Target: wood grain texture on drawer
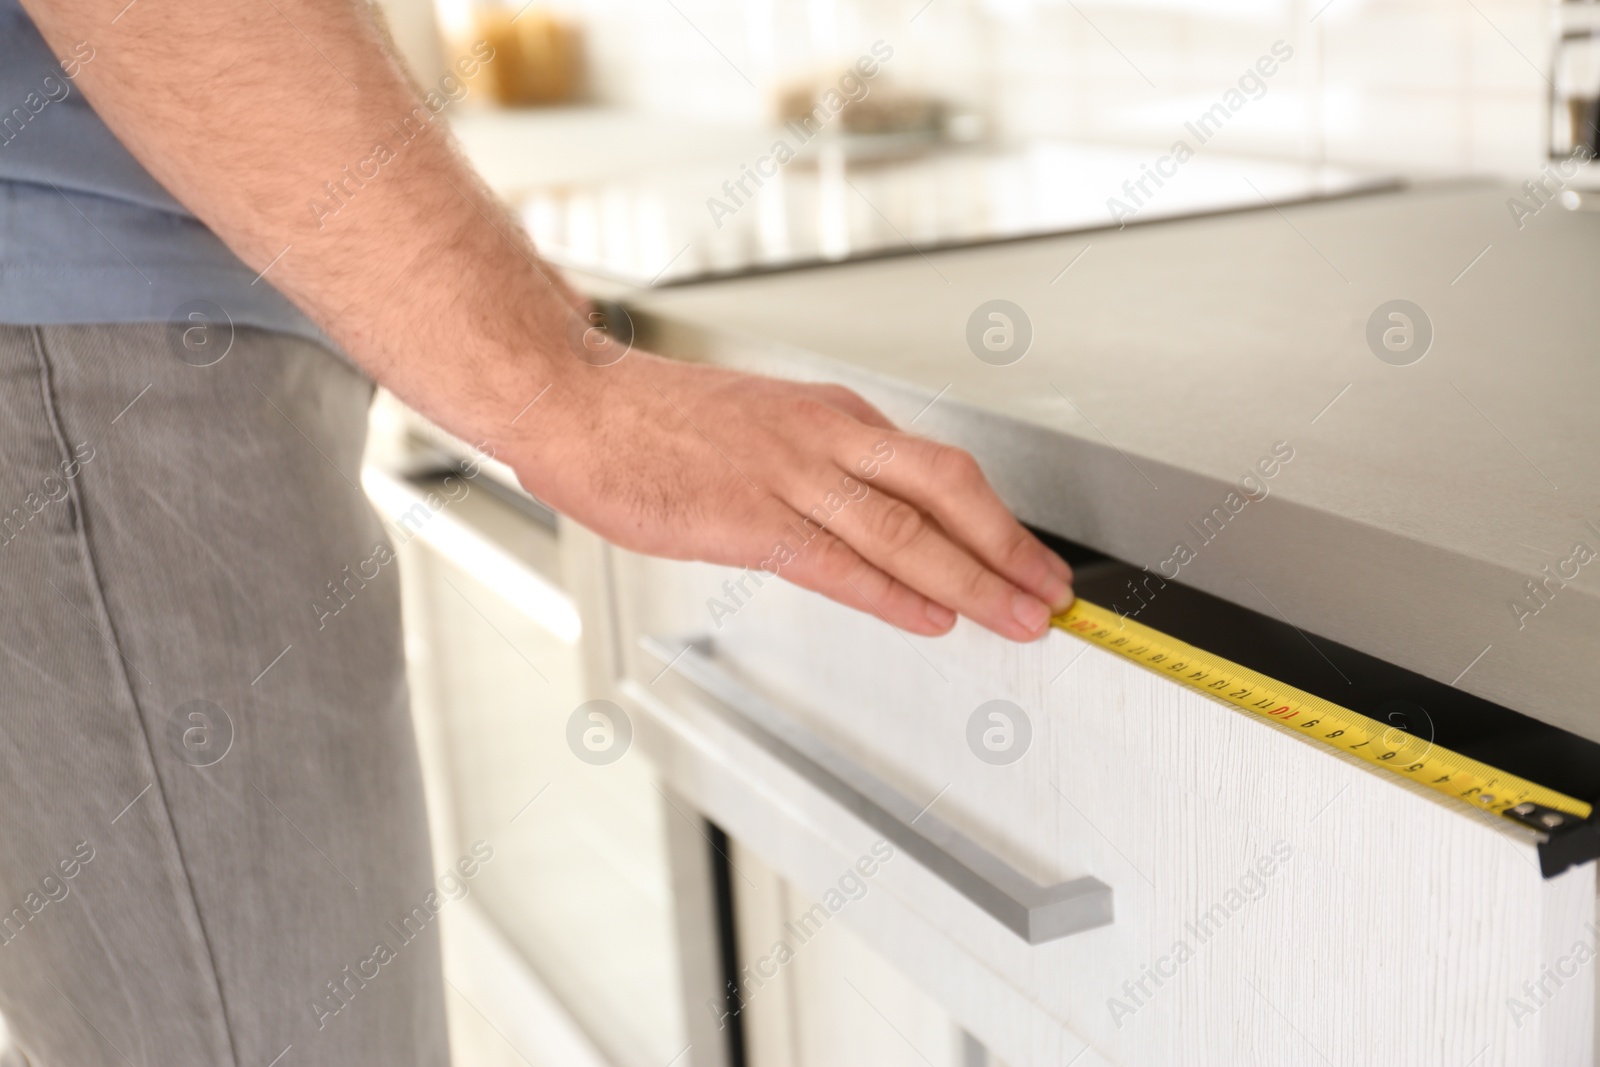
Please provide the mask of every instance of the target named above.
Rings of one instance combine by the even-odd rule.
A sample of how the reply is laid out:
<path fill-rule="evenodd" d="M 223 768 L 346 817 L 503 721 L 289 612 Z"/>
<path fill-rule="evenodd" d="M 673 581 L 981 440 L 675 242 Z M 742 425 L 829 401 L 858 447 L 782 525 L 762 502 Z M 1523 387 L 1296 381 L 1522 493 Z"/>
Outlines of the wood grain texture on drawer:
<path fill-rule="evenodd" d="M 965 624 L 944 639 L 919 639 L 780 583 L 768 582 L 711 632 L 718 659 L 864 766 L 1045 884 L 1088 874 L 1114 887 L 1115 922 L 1033 947 L 911 864 L 886 868 L 881 882 L 898 901 L 1113 1063 L 1134 1065 L 1463 1064 L 1589 1065 L 1593 1047 L 1595 866 L 1583 864 L 1550 881 L 1541 877 L 1533 837 L 1512 824 L 1439 797 L 1056 632 L 1034 645 L 1016 646 Z M 727 572 L 692 567 L 673 575 L 693 604 L 714 593 Z M 909 963 L 927 954 L 880 931 L 879 951 Z"/>

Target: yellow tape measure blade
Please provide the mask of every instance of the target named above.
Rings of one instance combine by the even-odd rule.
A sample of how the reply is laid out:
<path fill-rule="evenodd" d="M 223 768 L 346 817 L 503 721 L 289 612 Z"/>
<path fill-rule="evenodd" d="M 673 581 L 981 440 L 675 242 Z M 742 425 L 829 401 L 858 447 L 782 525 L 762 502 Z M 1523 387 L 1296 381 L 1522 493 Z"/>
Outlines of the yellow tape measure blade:
<path fill-rule="evenodd" d="M 1585 819 L 1591 814 L 1591 805 L 1475 760 L 1170 637 L 1143 624 L 1080 599 L 1053 620 L 1054 626 L 1196 691 L 1263 718 L 1481 810 L 1506 814 L 1519 805 L 1534 804 Z"/>

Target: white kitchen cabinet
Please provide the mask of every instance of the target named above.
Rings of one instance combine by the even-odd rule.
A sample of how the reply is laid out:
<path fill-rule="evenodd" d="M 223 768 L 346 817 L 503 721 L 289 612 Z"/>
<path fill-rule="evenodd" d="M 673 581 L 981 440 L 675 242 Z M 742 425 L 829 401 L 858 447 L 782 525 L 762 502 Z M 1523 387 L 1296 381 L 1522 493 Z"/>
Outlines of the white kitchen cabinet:
<path fill-rule="evenodd" d="M 729 857 L 736 872 L 737 938 L 740 954 L 743 1031 L 749 1063 L 763 1067 L 829 1067 L 857 1063 L 886 1067 L 995 1067 L 933 998 L 841 922 L 808 923 L 820 903 L 784 880 L 753 849 L 737 844 Z"/>
<path fill-rule="evenodd" d="M 609 1063 L 737 1063 L 717 1008 L 725 980 L 790 947 L 743 1017 L 743 1050 L 754 1067 L 871 1063 L 1051 1065 L 1585 1065 L 1593 1063 L 1595 866 L 1589 862 L 1544 879 L 1536 836 L 1188 690 L 1060 632 L 1023 647 L 963 624 L 942 640 L 917 639 L 775 580 L 757 584 L 723 568 L 642 559 L 566 523 L 558 546 L 528 547 L 527 520 L 482 495 L 447 514 L 488 543 L 563 573 L 582 642 L 566 643 L 536 589 L 483 571 L 484 552 L 443 541 L 410 567 L 407 621 L 426 646 L 417 700 L 437 703 L 457 840 L 503 834 L 503 873 L 474 887 L 475 906 L 542 979 Z M 630 758 L 602 768 L 572 758 L 564 728 L 575 702 L 595 696 L 619 701 L 633 730 Z M 994 700 L 1013 703 L 1030 728 L 1016 760 L 999 759 L 969 738 L 974 713 Z M 560 661 L 565 679 L 532 677 Z"/>
<path fill-rule="evenodd" d="M 1544 879 L 1537 835 L 1351 760 L 1056 632 L 1031 647 L 1013 647 L 965 625 L 939 641 L 916 639 L 781 584 L 710 567 L 642 560 L 577 532 L 570 539 L 591 689 L 624 703 L 680 835 L 709 819 L 799 898 L 817 902 L 880 839 L 895 845 L 865 894 L 829 918 L 937 1010 L 907 1015 L 917 1049 L 935 1050 L 956 1027 L 1011 1065 L 1590 1065 L 1594 1049 L 1595 866 L 1586 862 Z M 1094 247 L 1092 272 L 1055 284 L 1085 248 L 1072 236 L 626 294 L 637 343 L 650 352 L 856 388 L 902 425 L 973 452 L 1003 500 L 1025 521 L 1128 561 L 1174 560 L 1173 536 L 1207 546 L 1182 567 L 1183 583 L 1300 627 L 1562 730 L 1549 764 L 1586 764 L 1585 800 L 1596 796 L 1592 664 L 1600 607 L 1592 581 L 1550 577 L 1573 538 L 1592 539 L 1572 506 L 1596 486 L 1581 443 L 1593 441 L 1593 362 L 1581 360 L 1596 308 L 1549 279 L 1582 277 L 1594 250 L 1594 212 L 1545 212 L 1512 242 L 1502 241 L 1506 187 L 1447 187 L 1137 227 Z M 1427 307 L 1449 352 L 1404 371 L 1371 356 L 1361 325 L 1397 292 Z M 1027 308 L 1034 340 L 1026 359 L 1003 369 L 973 358 L 964 331 L 974 309 L 1001 295 Z M 1015 703 L 1032 726 L 1029 747 L 1012 763 L 982 759 L 967 742 L 970 717 L 991 700 Z M 826 1000 L 799 996 L 792 1010 L 746 1044 L 772 1064 Z M 695 1057 L 720 1039 L 688 992 L 685 1037 Z M 1237 522 L 1227 517 L 1250 469 L 1276 480 Z M 760 894 L 723 870 L 742 923 L 761 909 Z M 1539 603 L 1537 629 L 1523 634 L 1515 597 Z M 1495 249 L 1463 281 L 1459 268 L 1493 239 Z M 1501 420 L 1537 408 L 1539 419 L 1500 432 Z M 1534 382 L 1570 383 L 1530 400 Z"/>
<path fill-rule="evenodd" d="M 446 1002 L 454 1027 L 471 1030 L 488 1053 L 541 1067 L 725 1067 L 725 1047 L 707 1040 L 689 1054 L 694 1029 L 705 1024 L 687 1005 L 717 986 L 708 851 L 693 810 L 676 807 L 643 757 L 627 749 L 613 762 L 585 762 L 569 743 L 571 716 L 593 696 L 582 653 L 581 622 L 565 586 L 558 533 L 509 503 L 483 476 L 407 478 L 369 468 L 364 480 L 399 555 L 413 708 L 421 739 L 436 857 L 443 868 L 471 849 L 483 861 L 461 897 L 445 907 Z"/>
<path fill-rule="evenodd" d="M 1595 945 L 1593 863 L 1542 878 L 1533 834 L 1367 767 L 1056 632 L 1034 646 L 1013 645 L 964 624 L 943 640 L 920 640 L 776 581 L 754 588 L 717 627 L 707 601 L 729 602 L 724 569 L 649 561 L 614 552 L 612 581 L 631 702 L 668 781 L 799 891 L 816 898 L 881 836 L 885 810 L 904 822 L 895 856 L 836 918 L 1008 1064 L 1168 1064 L 1587 1065 L 1593 1061 L 1594 973 L 1586 958 Z M 1031 945 L 979 880 L 953 878 L 903 845 L 925 837 L 983 853 L 977 864 L 1041 888 L 1100 884 L 1111 899 L 1111 918 Z M 1014 701 L 1031 721 L 1032 739 L 1023 756 L 1006 766 L 980 760 L 966 740 L 969 717 L 988 700 Z"/>

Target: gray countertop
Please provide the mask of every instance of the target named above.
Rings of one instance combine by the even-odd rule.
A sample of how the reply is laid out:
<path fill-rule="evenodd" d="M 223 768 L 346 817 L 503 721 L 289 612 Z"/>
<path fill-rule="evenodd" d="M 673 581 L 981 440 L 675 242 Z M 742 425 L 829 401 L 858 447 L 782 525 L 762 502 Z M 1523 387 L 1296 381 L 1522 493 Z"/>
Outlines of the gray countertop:
<path fill-rule="evenodd" d="M 1597 740 L 1600 718 L 1589 674 L 1600 639 L 1600 565 L 1573 558 L 1578 542 L 1600 553 L 1600 432 L 1594 419 L 1599 392 L 1600 216 L 1587 198 L 1574 210 L 1554 202 L 1517 226 L 1506 204 L 1513 188 L 1452 186 L 1223 215 L 655 291 L 628 296 L 642 342 L 669 353 L 856 386 L 914 429 L 973 450 L 1009 504 L 1028 522 L 1239 603 Z M 1421 306 L 1435 331 L 1425 358 L 1401 367 L 1377 359 L 1365 336 L 1374 309 L 1397 297 Z M 993 298 L 1020 306 L 1034 333 L 1026 356 L 1006 367 L 980 361 L 967 342 L 969 316 Z M 1239 481 L 1276 448 L 1294 453 L 1247 503 Z"/>

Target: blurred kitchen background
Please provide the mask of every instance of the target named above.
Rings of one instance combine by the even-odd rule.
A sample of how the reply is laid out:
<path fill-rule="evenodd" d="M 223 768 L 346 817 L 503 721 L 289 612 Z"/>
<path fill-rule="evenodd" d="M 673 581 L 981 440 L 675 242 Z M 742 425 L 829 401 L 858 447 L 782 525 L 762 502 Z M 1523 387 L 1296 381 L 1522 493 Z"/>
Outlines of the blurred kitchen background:
<path fill-rule="evenodd" d="M 1119 221 L 1109 197 L 1137 209 L 1134 220 L 1344 190 L 1401 176 L 1500 175 L 1522 181 L 1593 136 L 1593 109 L 1600 78 L 1600 4 L 1517 0 L 557 0 L 384 0 L 394 37 L 424 86 L 437 87 L 455 57 L 486 41 L 496 50 L 449 114 L 471 155 L 497 188 L 520 205 L 540 245 L 560 260 L 630 284 L 664 284 L 705 275 Z M 856 99 L 803 147 L 792 124 L 875 49 L 882 59 Z M 1126 191 L 1181 138 L 1198 153 L 1152 197 Z M 731 188 L 781 140 L 801 151 L 751 199 Z M 1198 122 L 1234 89 L 1226 121 Z"/>
<path fill-rule="evenodd" d="M 397 45 L 492 185 L 518 208 L 545 254 L 572 268 L 582 288 L 625 302 L 632 288 L 1013 237 L 1346 194 L 1422 179 L 1504 178 L 1517 188 L 1593 144 L 1600 77 L 1600 4 L 1518 0 L 547 0 L 381 0 Z M 814 901 L 661 785 L 645 735 L 613 762 L 591 762 L 571 730 L 586 701 L 612 697 L 624 638 L 609 627 L 642 592 L 596 540 L 521 495 L 507 470 L 482 464 L 387 399 L 377 406 L 366 488 L 396 533 L 433 490 L 453 501 L 402 539 L 408 646 L 439 870 L 484 841 L 496 850 L 466 897 L 443 911 L 451 1030 L 461 1067 L 738 1067 L 975 1067 L 998 1062 L 912 977 L 884 964 L 844 922 L 831 923 L 743 1007 L 726 990 Z M 1592 208 L 1587 166 L 1562 189 L 1567 207 Z M 456 65 L 485 43 L 495 51 L 488 63 Z M 447 476 L 471 482 L 464 499 L 449 491 Z M 780 167 L 772 149 L 781 140 L 796 156 Z M 579 716 L 583 729 L 626 726 Z M 1171 158 L 1180 139 L 1195 155 Z"/>

